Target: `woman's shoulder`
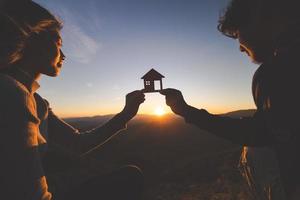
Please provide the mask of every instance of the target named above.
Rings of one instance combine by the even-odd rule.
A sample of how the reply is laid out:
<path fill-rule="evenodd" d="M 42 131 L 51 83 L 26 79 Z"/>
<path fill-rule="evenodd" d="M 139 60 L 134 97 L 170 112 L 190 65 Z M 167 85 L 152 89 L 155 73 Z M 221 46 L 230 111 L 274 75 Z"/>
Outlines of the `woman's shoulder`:
<path fill-rule="evenodd" d="M 0 73 L 0 84 L 1 92 L 5 89 L 14 89 L 18 91 L 20 90 L 21 91 L 26 92 L 27 90 L 25 86 L 21 83 L 12 77 L 6 74 Z"/>
<path fill-rule="evenodd" d="M 18 100 L 18 102 L 22 102 L 29 98 L 30 94 L 24 85 L 19 82 L 15 79 L 8 75 L 0 73 L 0 90 L 1 96 L 0 101 L 4 102 L 6 101 L 11 103 L 12 104 Z"/>

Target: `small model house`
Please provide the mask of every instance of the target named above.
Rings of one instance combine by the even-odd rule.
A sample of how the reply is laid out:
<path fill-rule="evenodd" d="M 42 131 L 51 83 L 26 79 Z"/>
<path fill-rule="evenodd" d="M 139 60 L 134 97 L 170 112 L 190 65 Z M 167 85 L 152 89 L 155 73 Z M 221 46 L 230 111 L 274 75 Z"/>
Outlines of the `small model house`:
<path fill-rule="evenodd" d="M 164 76 L 152 68 L 151 70 L 144 75 L 141 79 L 145 80 L 144 81 L 144 92 L 157 92 L 163 89 L 162 80 L 162 78 L 166 78 Z M 159 90 L 158 87 L 155 86 L 159 86 Z"/>

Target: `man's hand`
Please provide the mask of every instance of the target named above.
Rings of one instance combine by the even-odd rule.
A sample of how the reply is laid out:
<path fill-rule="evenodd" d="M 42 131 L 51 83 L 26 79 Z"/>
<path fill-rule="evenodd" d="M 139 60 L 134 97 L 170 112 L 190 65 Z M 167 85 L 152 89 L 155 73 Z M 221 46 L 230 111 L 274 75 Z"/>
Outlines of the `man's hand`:
<path fill-rule="evenodd" d="M 170 105 L 171 110 L 176 114 L 184 117 L 185 113 L 186 113 L 189 106 L 185 101 L 183 96 L 181 92 L 181 91 L 175 89 L 169 88 L 161 91 L 160 93 L 165 96 L 166 100 L 166 103 L 169 107 Z"/>
<path fill-rule="evenodd" d="M 128 122 L 130 120 L 137 114 L 140 104 L 142 104 L 145 100 L 145 96 L 143 92 L 139 90 L 137 90 L 127 94 L 126 97 L 126 103 L 124 108 L 121 113 L 120 113 L 125 120 L 126 121 Z"/>

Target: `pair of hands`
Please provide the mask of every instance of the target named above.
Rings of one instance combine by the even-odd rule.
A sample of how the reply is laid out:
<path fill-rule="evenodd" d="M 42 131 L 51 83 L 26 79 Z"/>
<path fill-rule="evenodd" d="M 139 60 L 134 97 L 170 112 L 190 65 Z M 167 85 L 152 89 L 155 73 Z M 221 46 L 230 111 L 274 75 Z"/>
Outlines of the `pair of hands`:
<path fill-rule="evenodd" d="M 166 99 L 166 103 L 176 115 L 184 116 L 185 113 L 189 106 L 185 101 L 183 96 L 181 92 L 178 90 L 170 88 L 161 91 L 160 94 L 164 95 Z M 140 105 L 145 101 L 145 94 L 140 90 L 136 90 L 126 95 L 126 103 L 124 108 L 121 113 L 124 117 L 125 115 L 126 121 L 127 121 L 131 120 L 137 113 Z"/>

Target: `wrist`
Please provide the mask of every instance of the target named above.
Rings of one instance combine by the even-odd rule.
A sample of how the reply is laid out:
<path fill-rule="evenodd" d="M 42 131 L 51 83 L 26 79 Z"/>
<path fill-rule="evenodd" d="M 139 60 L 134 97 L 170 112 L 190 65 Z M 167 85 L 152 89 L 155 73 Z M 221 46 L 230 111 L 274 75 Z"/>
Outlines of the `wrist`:
<path fill-rule="evenodd" d="M 185 118 L 187 116 L 189 116 L 192 110 L 195 109 L 195 108 L 187 104 L 184 106 L 183 107 L 181 110 L 181 111 L 180 115 Z"/>
<path fill-rule="evenodd" d="M 185 121 L 188 123 L 193 123 L 195 121 L 199 122 L 197 121 L 207 122 L 208 119 L 209 121 L 210 114 L 204 109 L 198 109 L 194 107 L 190 106 L 189 105 L 185 112 L 183 118 L 184 116 Z"/>
<path fill-rule="evenodd" d="M 123 110 L 114 117 L 122 124 L 126 125 L 129 120 L 130 120 L 128 116 L 124 110 Z"/>

